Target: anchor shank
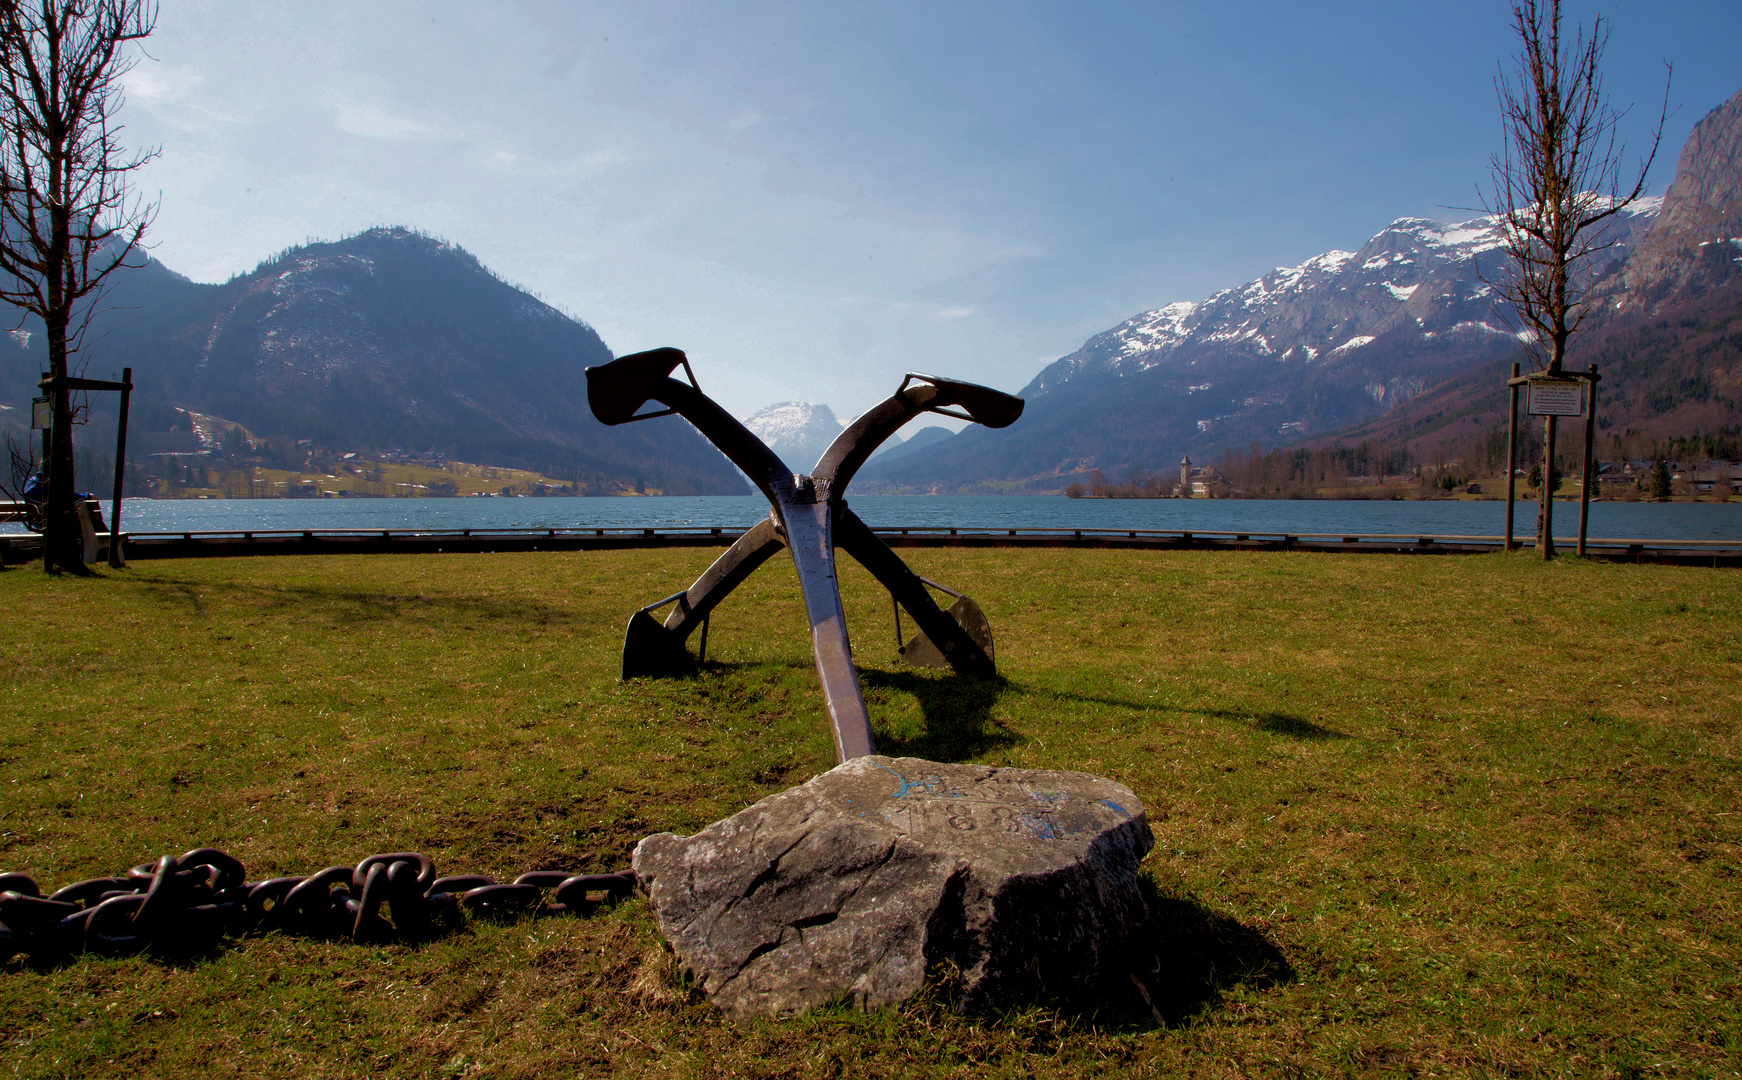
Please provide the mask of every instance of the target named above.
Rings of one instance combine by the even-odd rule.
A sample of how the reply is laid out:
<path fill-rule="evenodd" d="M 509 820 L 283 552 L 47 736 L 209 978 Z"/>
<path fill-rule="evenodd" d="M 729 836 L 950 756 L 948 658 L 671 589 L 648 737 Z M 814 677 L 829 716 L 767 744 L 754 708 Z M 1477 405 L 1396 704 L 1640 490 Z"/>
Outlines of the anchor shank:
<path fill-rule="evenodd" d="M 826 500 L 813 503 L 788 503 L 782 507 L 788 545 L 796 567 L 812 633 L 813 650 L 840 762 L 876 753 L 869 716 L 857 678 L 836 577 L 829 505 Z"/>

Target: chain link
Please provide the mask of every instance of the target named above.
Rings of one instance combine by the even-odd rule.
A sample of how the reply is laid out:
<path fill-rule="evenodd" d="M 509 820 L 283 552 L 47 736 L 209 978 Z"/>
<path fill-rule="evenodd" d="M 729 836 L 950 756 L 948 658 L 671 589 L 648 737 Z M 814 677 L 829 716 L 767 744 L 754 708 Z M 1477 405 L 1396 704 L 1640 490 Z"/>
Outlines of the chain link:
<path fill-rule="evenodd" d="M 354 866 L 332 866 L 311 875 L 247 881 L 243 864 L 220 849 L 203 847 L 134 867 L 123 876 L 94 878 L 70 884 L 47 896 L 28 874 L 0 872 L 0 960 L 22 952 L 37 960 L 64 957 L 86 951 L 115 956 L 147 950 L 190 955 L 215 949 L 224 938 L 271 932 L 372 943 L 429 938 L 456 929 L 467 916 L 497 919 L 568 914 L 584 916 L 629 897 L 636 883 L 633 873 L 575 874 L 564 871 L 532 871 L 504 884 L 481 874 L 437 877 L 433 859 L 416 852 L 372 854 Z"/>

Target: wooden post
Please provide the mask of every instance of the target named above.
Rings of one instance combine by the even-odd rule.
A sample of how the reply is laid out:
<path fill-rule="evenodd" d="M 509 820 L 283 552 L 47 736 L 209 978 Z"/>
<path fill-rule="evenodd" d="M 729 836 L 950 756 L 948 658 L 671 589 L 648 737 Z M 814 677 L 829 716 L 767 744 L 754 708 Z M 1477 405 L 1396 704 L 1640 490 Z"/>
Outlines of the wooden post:
<path fill-rule="evenodd" d="M 118 418 L 118 429 L 115 459 L 115 470 L 110 521 L 109 520 L 111 538 L 109 542 L 108 565 L 113 568 L 121 568 L 125 566 L 121 550 L 121 511 L 123 492 L 126 441 L 130 402 L 131 380 L 131 367 L 123 368 L 121 394 Z"/>
<path fill-rule="evenodd" d="M 1586 552 L 1589 500 L 1592 481 L 1593 453 L 1595 420 L 1596 386 L 1599 378 L 1597 366 L 1591 365 L 1588 369 L 1588 377 L 1586 381 L 1586 416 L 1581 496 L 1577 548 L 1577 556 L 1584 557 Z"/>
<path fill-rule="evenodd" d="M 1514 550 L 1515 476 L 1515 464 L 1518 420 L 1517 411 L 1519 389 L 1516 383 L 1520 372 L 1520 365 L 1515 362 L 1512 366 L 1512 381 L 1509 385 L 1509 417 L 1508 450 L 1506 473 L 1505 546 L 1507 552 Z"/>
<path fill-rule="evenodd" d="M 1543 561 L 1552 560 L 1556 554 L 1553 532 L 1553 496 L 1557 486 L 1555 475 L 1555 462 L 1557 450 L 1557 415 L 1546 415 L 1544 419 L 1544 449 L 1542 486 L 1539 490 L 1537 536 L 1538 554 Z"/>
<path fill-rule="evenodd" d="M 42 460 L 46 463 L 48 452 L 49 454 L 51 436 L 49 427 L 42 428 Z M 47 372 L 42 372 L 42 381 L 46 382 L 50 376 Z M 46 483 L 46 472 L 43 479 Z"/>

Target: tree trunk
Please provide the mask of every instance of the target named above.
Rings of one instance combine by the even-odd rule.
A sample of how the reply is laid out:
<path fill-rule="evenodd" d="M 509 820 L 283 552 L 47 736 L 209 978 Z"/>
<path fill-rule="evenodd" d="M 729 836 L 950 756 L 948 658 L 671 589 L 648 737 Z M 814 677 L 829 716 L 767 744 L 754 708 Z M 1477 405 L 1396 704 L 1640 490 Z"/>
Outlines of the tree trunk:
<path fill-rule="evenodd" d="M 46 275 L 48 308 L 45 325 L 53 390 L 50 395 L 53 414 L 51 445 L 44 472 L 48 487 L 44 510 L 46 522 L 44 550 L 45 572 L 66 571 L 85 573 L 82 532 L 74 505 L 75 473 L 72 427 L 71 390 L 64 384 L 68 376 L 67 335 L 70 312 L 66 302 L 71 223 L 66 207 L 51 203 L 48 211 L 52 270 Z M 64 166 L 58 154 L 51 158 L 50 190 L 59 195 Z"/>
<path fill-rule="evenodd" d="M 1556 451 L 1556 416 L 1545 416 L 1542 480 L 1539 490 L 1539 511 L 1537 523 L 1537 547 L 1542 560 L 1551 560 L 1555 555 L 1552 520 L 1553 508 L 1553 493 L 1556 482 L 1554 463 Z"/>
<path fill-rule="evenodd" d="M 75 506 L 75 462 L 72 432 L 71 391 L 63 384 L 67 374 L 65 325 L 49 330 L 50 375 L 55 381 L 51 397 L 53 418 L 48 459 L 44 464 L 47 493 L 44 509 L 46 523 L 44 557 L 46 571 L 66 570 L 83 573 L 83 537 Z"/>

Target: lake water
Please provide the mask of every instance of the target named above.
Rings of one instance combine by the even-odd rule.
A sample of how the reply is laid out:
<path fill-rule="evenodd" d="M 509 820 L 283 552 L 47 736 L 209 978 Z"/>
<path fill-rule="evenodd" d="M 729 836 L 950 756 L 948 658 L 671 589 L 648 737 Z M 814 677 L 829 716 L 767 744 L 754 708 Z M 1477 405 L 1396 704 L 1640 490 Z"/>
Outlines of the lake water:
<path fill-rule="evenodd" d="M 867 496 L 848 499 L 851 507 L 872 527 L 1139 529 L 1308 533 L 1340 532 L 1498 536 L 1504 529 L 1504 504 L 1498 502 L 1402 501 L 1139 500 L 1071 499 L 1060 496 Z M 257 500 L 126 500 L 122 526 L 129 532 L 351 528 L 417 529 L 567 527 L 748 527 L 767 514 L 762 497 L 651 497 Z M 1597 502 L 1590 505 L 1590 536 L 1608 538 L 1742 540 L 1742 503 L 1649 503 Z M 1577 534 L 1577 503 L 1556 504 L 1556 535 Z M 1514 535 L 1533 533 L 1535 504 L 1518 504 Z M 8 522 L 0 530 L 22 532 L 22 526 Z"/>

